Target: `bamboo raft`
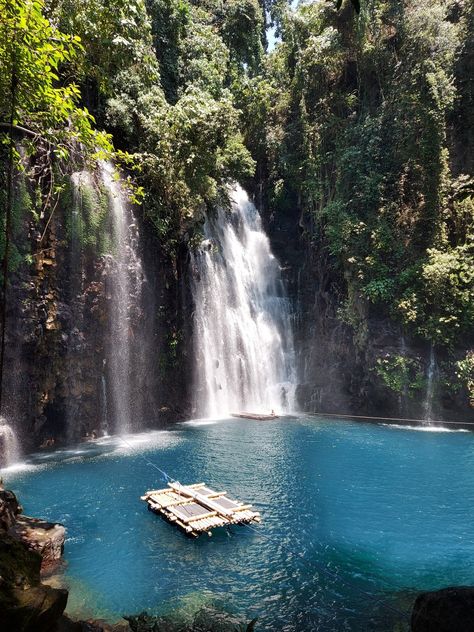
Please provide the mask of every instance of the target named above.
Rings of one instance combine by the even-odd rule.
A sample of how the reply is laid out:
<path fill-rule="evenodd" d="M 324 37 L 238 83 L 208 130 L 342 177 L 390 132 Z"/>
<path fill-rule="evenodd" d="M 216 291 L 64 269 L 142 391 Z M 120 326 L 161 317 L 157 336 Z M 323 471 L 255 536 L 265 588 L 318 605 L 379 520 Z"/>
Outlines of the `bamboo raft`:
<path fill-rule="evenodd" d="M 196 537 L 205 532 L 212 536 L 211 530 L 215 528 L 229 525 L 246 524 L 253 522 L 260 522 L 260 514 L 252 510 L 252 506 L 227 498 L 227 492 L 217 492 L 207 487 L 205 483 L 201 483 L 190 485 L 182 485 L 177 482 L 168 484 L 168 488 L 164 489 L 148 491 L 140 499 L 147 502 L 149 510 L 161 515 L 164 519 L 180 528 L 189 536 Z"/>
<path fill-rule="evenodd" d="M 237 418 L 241 418 L 255 420 L 268 420 L 277 419 L 280 417 L 275 414 L 262 414 L 246 412 L 239 413 L 231 413 L 231 416 Z"/>

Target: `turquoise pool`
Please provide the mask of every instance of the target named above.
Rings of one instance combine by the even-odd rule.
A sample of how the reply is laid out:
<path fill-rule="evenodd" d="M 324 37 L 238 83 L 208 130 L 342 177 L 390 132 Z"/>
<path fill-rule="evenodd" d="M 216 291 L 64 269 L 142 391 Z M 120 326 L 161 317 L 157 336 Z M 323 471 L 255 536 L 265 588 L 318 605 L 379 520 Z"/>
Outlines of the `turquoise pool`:
<path fill-rule="evenodd" d="M 128 436 L 125 443 L 116 436 L 55 453 L 33 455 L 28 462 L 2 472 L 7 485 L 18 493 L 26 513 L 62 522 L 67 528 L 65 581 L 71 586 L 70 613 L 102 615 L 112 620 L 126 613 L 179 611 L 188 612 L 209 604 L 247 619 L 258 617 L 258 630 L 309 631 L 329 632 L 406 629 L 406 620 L 397 610 L 409 610 L 416 591 L 456 584 L 474 584 L 474 434 L 467 432 L 437 432 L 301 416 L 265 422 L 230 419 L 189 422 L 166 430 Z M 203 481 L 253 505 L 262 513 L 263 521 L 254 531 L 245 527 L 216 531 L 212 538 L 189 539 L 149 511 L 139 497 L 146 489 L 166 486 L 160 473 L 144 461 L 149 460 L 183 483 Z"/>

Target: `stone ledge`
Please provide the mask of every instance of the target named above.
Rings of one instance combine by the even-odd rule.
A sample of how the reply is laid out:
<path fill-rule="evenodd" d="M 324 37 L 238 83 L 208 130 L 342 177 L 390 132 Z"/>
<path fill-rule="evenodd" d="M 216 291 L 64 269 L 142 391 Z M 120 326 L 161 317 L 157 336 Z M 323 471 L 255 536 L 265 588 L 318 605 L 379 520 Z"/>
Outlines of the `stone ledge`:
<path fill-rule="evenodd" d="M 65 532 L 65 528 L 62 524 L 50 523 L 40 519 L 19 515 L 14 523 L 8 531 L 9 535 L 15 539 L 24 543 L 30 551 L 34 551 L 40 554 L 42 559 L 41 566 L 41 572 L 50 571 L 60 562 L 64 550 Z"/>

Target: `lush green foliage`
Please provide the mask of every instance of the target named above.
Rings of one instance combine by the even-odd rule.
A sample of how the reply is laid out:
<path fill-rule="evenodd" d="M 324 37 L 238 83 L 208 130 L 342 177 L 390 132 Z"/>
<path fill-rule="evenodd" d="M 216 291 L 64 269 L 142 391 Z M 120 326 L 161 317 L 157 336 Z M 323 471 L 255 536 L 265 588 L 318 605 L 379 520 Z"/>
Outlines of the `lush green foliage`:
<path fill-rule="evenodd" d="M 265 154 L 269 170 L 271 202 L 283 208 L 287 199 L 297 200 L 306 217 L 304 222 L 316 246 L 328 250 L 342 281 L 365 302 L 391 314 L 404 328 L 438 344 L 452 346 L 472 335 L 474 324 L 474 228 L 473 183 L 468 163 L 457 160 L 461 150 L 451 132 L 456 120 L 459 97 L 468 81 L 458 62 L 472 31 L 472 4 L 439 0 L 427 6 L 416 2 L 368 0 L 357 18 L 347 2 L 339 13 L 328 3 L 303 4 L 294 14 L 287 14 L 283 26 L 283 42 L 269 58 L 264 95 L 246 95 L 248 112 L 262 112 L 258 119 L 262 131 L 252 145 L 252 153 L 259 158 Z"/>
<path fill-rule="evenodd" d="M 243 63 L 256 63 L 252 34 L 240 41 L 237 48 L 232 48 L 225 35 L 231 8 L 230 3 L 224 13 L 214 13 L 181 0 L 166 1 L 150 0 L 148 4 L 149 24 L 160 69 L 155 71 L 155 81 L 143 83 L 135 66 L 117 74 L 114 81 L 115 93 L 107 102 L 106 118 L 116 134 L 126 139 L 127 148 L 133 148 L 137 169 L 137 179 L 144 191 L 143 208 L 158 231 L 166 248 L 172 253 L 183 234 L 201 219 L 204 210 L 226 196 L 226 187 L 230 182 L 253 175 L 254 163 L 244 144 L 239 128 L 239 117 L 229 85 L 232 77 L 243 73 Z"/>
<path fill-rule="evenodd" d="M 406 396 L 412 397 L 419 396 L 420 392 L 425 388 L 425 381 L 421 361 L 401 355 L 390 355 L 388 354 L 381 358 L 378 358 L 375 368 L 376 373 L 380 376 L 386 386 L 396 393 Z"/>
<path fill-rule="evenodd" d="M 112 148 L 106 133 L 98 133 L 93 127 L 93 118 L 85 108 L 79 107 L 80 93 L 78 86 L 61 75 L 62 66 L 72 62 L 82 51 L 78 36 L 64 34 L 45 17 L 43 0 L 0 0 L 0 142 L 9 149 L 0 163 L 0 177 L 3 185 L 0 197 L 4 229 L 0 243 L 1 252 L 9 257 L 10 270 L 14 270 L 29 253 L 21 253 L 21 239 L 15 239 L 23 226 L 19 221 L 24 215 L 18 205 L 24 203 L 26 212 L 28 197 L 23 179 L 18 183 L 16 199 L 12 199 L 9 193 L 12 180 L 12 162 L 20 172 L 28 163 L 28 156 L 35 156 L 31 177 L 35 178 L 40 200 L 40 216 L 46 207 L 53 208 L 61 187 L 60 177 L 67 160 L 79 152 L 86 159 L 108 154 Z M 19 154 L 15 146 L 17 135 L 22 139 L 23 157 Z M 7 249 L 8 237 L 14 237 L 11 248 Z"/>
<path fill-rule="evenodd" d="M 17 193 L 13 201 L 11 216 L 11 232 L 12 242 L 10 243 L 9 268 L 11 272 L 15 272 L 20 266 L 23 261 L 31 261 L 31 255 L 29 245 L 22 237 L 25 221 L 30 221 L 37 222 L 38 216 L 34 202 L 31 197 L 27 188 L 26 179 L 23 174 L 18 179 Z M 0 169 L 0 208 L 4 209 L 6 198 L 6 173 Z M 8 159 L 7 147 L 1 147 L 0 152 L 0 165 L 5 164 Z M 5 240 L 6 234 L 3 229 L 0 233 L 0 253 L 5 253 Z"/>
<path fill-rule="evenodd" d="M 107 230 L 109 217 L 109 198 L 101 183 L 95 183 L 87 171 L 80 174 L 76 174 L 72 181 L 67 182 L 61 192 L 61 206 L 67 210 L 66 219 L 66 226 L 67 234 L 71 244 L 77 244 L 76 248 L 90 248 L 95 253 L 109 253 L 114 251 L 114 245 L 110 240 L 110 230 Z"/>
<path fill-rule="evenodd" d="M 433 0 L 429 5 L 415 0 L 366 0 L 360 4 L 352 0 L 302 3 L 294 11 L 285 0 L 92 0 L 0 0 L 0 131 L 6 139 L 11 112 L 29 153 L 47 157 L 47 173 L 36 174 L 42 205 L 48 205 L 60 188 L 54 177 L 67 167 L 82 168 L 84 160 L 111 151 L 110 137 L 94 129 L 100 126 L 113 136 L 117 159 L 135 181 L 135 198 L 142 202 L 144 215 L 156 229 L 164 249 L 174 256 L 180 242 L 197 231 L 205 210 L 226 199 L 228 185 L 235 180 L 249 182 L 254 178 L 265 190 L 273 213 L 293 214 L 317 252 L 327 260 L 340 297 L 338 317 L 353 328 L 356 345 L 361 349 L 367 342 L 369 316 L 375 313 L 398 322 L 402 330 L 450 351 L 472 345 L 474 326 L 474 208 L 473 153 L 474 106 L 472 75 L 474 40 L 474 7 L 468 0 Z M 81 239 L 101 252 L 106 246 L 101 235 L 106 221 L 100 194 L 84 191 Z M 374 369 L 390 388 L 399 392 L 409 378 L 416 385 L 418 368 L 401 357 L 382 358 Z M 264 51 L 267 23 L 275 23 L 282 40 L 270 54 Z M 457 364 L 458 379 L 470 385 L 470 355 Z"/>
<path fill-rule="evenodd" d="M 79 166 L 97 147 L 110 150 L 107 137 L 93 130 L 94 120 L 86 107 L 78 107 L 79 100 L 112 132 L 116 146 L 121 150 L 115 157 L 134 172 L 145 213 L 156 227 L 166 249 L 172 252 L 183 234 L 202 214 L 205 207 L 225 197 L 227 185 L 234 180 L 251 176 L 255 167 L 239 130 L 239 116 L 230 87 L 232 78 L 256 71 L 263 51 L 261 44 L 262 15 L 260 7 L 254 0 L 240 0 L 224 4 L 214 2 L 194 4 L 185 0 L 132 0 L 94 0 L 90 2 L 15 0 L 3 1 L 0 38 L 0 115 L 6 124 L 12 103 L 12 79 L 14 84 L 15 123 L 27 128 L 25 142 L 34 141 L 31 151 L 38 151 L 39 141 L 50 143 L 54 155 L 61 163 L 80 145 L 81 156 L 74 162 Z M 59 192 L 60 186 L 54 183 L 54 170 L 50 161 L 47 177 L 51 184 L 51 192 Z M 45 203 L 52 202 L 47 193 Z"/>
<path fill-rule="evenodd" d="M 461 383 L 465 385 L 468 391 L 471 404 L 471 406 L 474 406 L 474 351 L 468 351 L 464 359 L 460 360 L 456 363 L 456 373 Z"/>
<path fill-rule="evenodd" d="M 80 96 L 79 90 L 75 83 L 59 81 L 60 65 L 72 61 L 80 51 L 79 37 L 72 35 L 65 35 L 43 16 L 43 0 L 0 0 L 0 121 L 4 132 L 13 113 L 13 124 L 26 128 L 30 133 L 25 137 L 38 139 L 51 143 L 51 151 L 60 159 L 66 158 L 73 143 L 81 143 L 90 148 L 100 146 L 109 150 L 109 145 L 105 135 L 96 133 L 92 126 L 93 119 L 86 109 L 77 106 Z"/>
<path fill-rule="evenodd" d="M 157 62 L 151 46 L 151 34 L 144 0 L 114 0 L 108 3 L 101 0 L 90 0 L 81 3 L 74 0 L 47 0 L 49 20 L 58 22 L 62 30 L 81 41 L 84 54 L 76 59 L 74 65 L 75 71 L 82 84 L 83 99 L 91 101 L 91 105 L 96 105 L 95 98 L 99 95 L 109 95 L 115 92 L 114 80 L 118 73 L 132 69 L 145 82 L 154 81 L 157 73 Z"/>

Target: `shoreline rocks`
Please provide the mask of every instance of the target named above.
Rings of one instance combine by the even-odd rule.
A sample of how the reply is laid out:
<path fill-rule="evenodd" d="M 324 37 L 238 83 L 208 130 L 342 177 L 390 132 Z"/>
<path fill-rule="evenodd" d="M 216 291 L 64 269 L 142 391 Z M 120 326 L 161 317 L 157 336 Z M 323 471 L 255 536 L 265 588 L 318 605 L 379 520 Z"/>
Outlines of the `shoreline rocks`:
<path fill-rule="evenodd" d="M 70 619 L 67 615 L 63 615 L 58 622 L 54 632 L 132 632 L 131 629 L 126 621 L 113 624 L 108 623 L 100 619 L 96 620 L 91 619 L 83 621 L 78 621 Z"/>
<path fill-rule="evenodd" d="M 22 515 L 19 515 L 14 523 L 10 528 L 8 532 L 13 538 L 24 543 L 30 551 L 34 551 L 40 554 L 42 560 L 41 565 L 41 573 L 50 572 L 56 567 L 62 558 L 64 549 L 65 535 L 65 527 L 60 524 L 47 522 L 43 520 Z"/>
<path fill-rule="evenodd" d="M 63 556 L 66 528 L 58 523 L 51 523 L 41 519 L 26 516 L 22 514 L 22 508 L 13 492 L 2 488 L 0 483 L 0 531 L 5 533 L 15 540 L 23 543 L 30 551 L 38 553 L 41 557 L 41 573 L 49 572 L 55 568 Z"/>
<path fill-rule="evenodd" d="M 52 632 L 65 609 L 69 591 L 50 587 L 41 583 L 41 572 L 59 560 L 63 550 L 65 530 L 62 525 L 56 525 L 21 515 L 22 509 L 14 493 L 0 488 L 0 630 L 7 632 Z"/>
<path fill-rule="evenodd" d="M 22 508 L 13 492 L 2 488 L 0 482 L 0 530 L 9 530 L 14 524 L 17 519 L 18 515 L 22 512 Z"/>
<path fill-rule="evenodd" d="M 41 557 L 39 553 L 29 550 L 23 542 L 14 539 L 4 531 L 0 534 L 0 628 L 6 632 L 51 632 L 64 611 L 67 603 L 68 591 L 64 589 L 56 589 L 42 584 L 40 579 Z"/>
<path fill-rule="evenodd" d="M 421 593 L 417 598 L 413 607 L 411 621 L 411 632 L 474 632 L 474 587 L 448 587 L 437 591 Z"/>

